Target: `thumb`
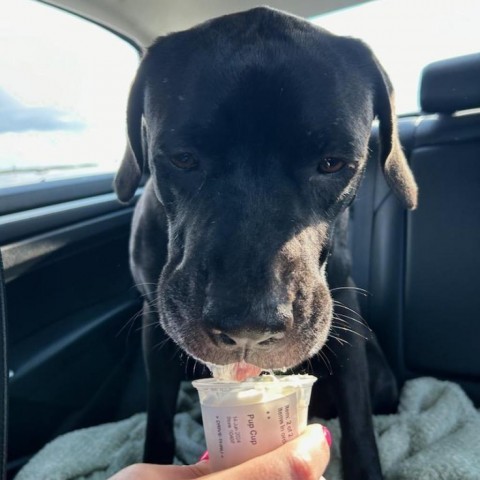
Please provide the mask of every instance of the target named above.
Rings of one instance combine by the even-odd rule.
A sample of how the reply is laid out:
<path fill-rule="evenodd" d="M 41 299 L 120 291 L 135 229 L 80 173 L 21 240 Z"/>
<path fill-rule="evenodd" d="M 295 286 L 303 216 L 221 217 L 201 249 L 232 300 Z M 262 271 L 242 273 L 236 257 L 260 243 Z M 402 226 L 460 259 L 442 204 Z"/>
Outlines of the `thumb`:
<path fill-rule="evenodd" d="M 303 434 L 275 450 L 259 457 L 250 460 L 242 464 L 223 471 L 207 475 L 203 480 L 243 480 L 247 478 L 251 480 L 279 479 L 286 480 L 318 480 L 322 475 L 327 467 L 330 456 L 330 450 L 326 440 L 324 431 L 321 425 L 315 424 L 308 426 Z"/>

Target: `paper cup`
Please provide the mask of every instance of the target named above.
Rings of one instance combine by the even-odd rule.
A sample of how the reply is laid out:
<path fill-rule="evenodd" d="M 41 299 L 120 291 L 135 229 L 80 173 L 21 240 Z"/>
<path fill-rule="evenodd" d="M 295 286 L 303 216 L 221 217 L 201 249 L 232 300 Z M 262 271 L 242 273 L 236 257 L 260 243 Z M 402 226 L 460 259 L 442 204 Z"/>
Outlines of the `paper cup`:
<path fill-rule="evenodd" d="M 193 381 L 193 385 L 199 392 L 205 436 L 212 470 L 217 471 L 231 467 L 268 452 L 297 437 L 306 427 L 312 386 L 317 378 L 309 375 L 295 375 L 277 376 L 266 375 L 241 382 L 220 381 L 212 378 Z"/>

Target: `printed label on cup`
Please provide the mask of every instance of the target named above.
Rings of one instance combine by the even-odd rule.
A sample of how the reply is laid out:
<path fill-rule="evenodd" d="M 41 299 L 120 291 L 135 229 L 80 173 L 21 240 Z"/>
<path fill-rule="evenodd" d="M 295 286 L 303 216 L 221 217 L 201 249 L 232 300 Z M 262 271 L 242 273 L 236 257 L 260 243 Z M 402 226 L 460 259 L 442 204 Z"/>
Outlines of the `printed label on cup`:
<path fill-rule="evenodd" d="M 270 451 L 297 437 L 299 433 L 297 417 L 297 396 L 294 392 L 283 397 L 268 402 L 231 407 L 227 406 L 216 406 L 202 405 L 202 414 L 207 444 L 213 471 L 220 470 L 242 463 L 247 460 Z"/>

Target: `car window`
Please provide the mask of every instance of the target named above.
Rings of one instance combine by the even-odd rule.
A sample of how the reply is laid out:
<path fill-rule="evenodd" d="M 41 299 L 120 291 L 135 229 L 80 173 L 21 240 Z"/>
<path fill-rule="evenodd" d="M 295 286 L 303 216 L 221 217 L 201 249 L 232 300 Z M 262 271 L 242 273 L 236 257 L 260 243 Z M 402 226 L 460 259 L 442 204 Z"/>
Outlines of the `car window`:
<path fill-rule="evenodd" d="M 374 0 L 358 6 L 315 17 L 311 21 L 337 34 L 357 37 L 369 44 L 390 76 L 396 91 L 397 113 L 402 114 L 411 113 L 419 111 L 418 91 L 423 67 L 434 61 L 480 51 L 480 0 Z"/>
<path fill-rule="evenodd" d="M 3 0 L 0 24 L 0 188 L 114 171 L 122 155 L 125 144 L 125 113 L 128 91 L 139 60 L 139 52 L 129 43 L 99 26 L 63 11 L 31 0 Z"/>

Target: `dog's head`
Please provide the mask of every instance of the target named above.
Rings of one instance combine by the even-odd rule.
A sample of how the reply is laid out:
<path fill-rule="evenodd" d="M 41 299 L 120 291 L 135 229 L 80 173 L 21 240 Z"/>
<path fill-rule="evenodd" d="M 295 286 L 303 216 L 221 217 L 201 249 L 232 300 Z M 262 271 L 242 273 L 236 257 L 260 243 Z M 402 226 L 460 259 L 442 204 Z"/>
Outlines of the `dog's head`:
<path fill-rule="evenodd" d="M 391 84 L 368 47 L 356 39 L 335 36 L 296 17 L 263 7 L 256 9 L 215 19 L 192 29 L 159 38 L 145 54 L 132 87 L 128 105 L 128 148 L 116 179 L 116 190 L 120 200 L 129 201 L 138 185 L 145 166 L 149 167 L 158 200 L 163 206 L 168 222 L 168 257 L 158 284 L 158 306 L 161 324 L 176 343 L 197 359 L 218 364 L 246 361 L 267 369 L 296 365 L 319 350 L 327 338 L 332 316 L 332 302 L 324 273 L 332 225 L 354 197 L 365 166 L 372 121 L 378 116 L 381 146 L 381 162 L 388 183 L 407 208 L 416 207 L 416 186 L 398 142 Z"/>

